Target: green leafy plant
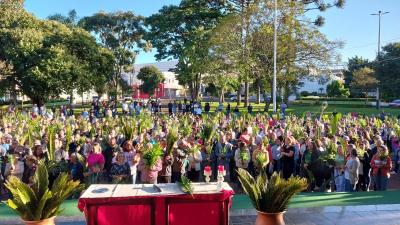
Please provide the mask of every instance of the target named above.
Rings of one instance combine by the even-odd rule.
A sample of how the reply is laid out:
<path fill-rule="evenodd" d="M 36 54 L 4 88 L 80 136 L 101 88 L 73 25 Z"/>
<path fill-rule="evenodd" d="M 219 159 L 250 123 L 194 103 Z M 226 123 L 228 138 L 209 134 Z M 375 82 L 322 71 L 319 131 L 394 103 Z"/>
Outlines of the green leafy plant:
<path fill-rule="evenodd" d="M 268 159 L 266 155 L 264 154 L 266 153 L 261 152 L 257 154 L 256 157 L 256 163 L 258 167 L 263 167 L 268 163 Z"/>
<path fill-rule="evenodd" d="M 263 170 L 260 174 L 256 179 L 249 174 L 249 172 L 243 169 L 239 168 L 238 173 L 240 182 L 244 191 L 251 201 L 256 210 L 261 212 L 268 213 L 278 213 L 283 212 L 287 210 L 290 199 L 296 194 L 306 189 L 308 185 L 306 179 L 297 177 L 291 177 L 287 180 L 280 177 L 279 174 L 275 173 L 272 175 L 269 181 L 265 172 Z"/>
<path fill-rule="evenodd" d="M 331 141 L 327 144 L 326 149 L 326 151 L 323 151 L 320 156 L 319 159 L 329 164 L 329 165 L 333 165 L 335 164 L 335 160 L 337 153 L 337 144 L 332 141 Z"/>
<path fill-rule="evenodd" d="M 169 155 L 171 155 L 173 151 L 173 148 L 178 139 L 178 128 L 177 126 L 173 126 L 169 131 L 168 135 L 167 136 L 167 148 L 166 150 Z"/>
<path fill-rule="evenodd" d="M 120 124 L 122 128 L 122 133 L 127 140 L 132 140 L 134 136 L 135 132 L 136 123 L 135 122 L 128 119 L 123 119 L 121 116 L 121 124 Z"/>
<path fill-rule="evenodd" d="M 249 157 L 247 151 L 244 150 L 240 150 L 240 159 L 243 161 L 248 161 L 249 159 Z"/>
<path fill-rule="evenodd" d="M 193 196 L 194 189 L 191 181 L 185 176 L 181 176 L 181 182 L 178 182 L 178 184 L 181 188 L 181 190 L 185 193 L 189 194 Z"/>
<path fill-rule="evenodd" d="M 143 156 L 144 162 L 146 167 L 149 168 L 153 167 L 157 162 L 164 154 L 163 150 L 159 144 L 155 144 L 150 148 L 146 149 Z"/>
<path fill-rule="evenodd" d="M 40 162 L 35 173 L 33 185 L 34 186 L 30 187 L 19 179 L 11 175 L 5 186 L 12 194 L 14 199 L 9 199 L 6 203 L 9 207 L 15 210 L 21 217 L 24 221 L 38 221 L 56 216 L 60 211 L 60 205 L 66 198 L 74 192 L 81 189 L 83 187 L 79 181 L 75 181 L 69 180 L 67 172 L 58 176 L 49 190 L 48 172 L 43 162 Z"/>
<path fill-rule="evenodd" d="M 188 117 L 186 116 L 184 116 L 181 125 L 181 133 L 183 137 L 189 137 L 192 132 L 192 126 L 190 122 Z"/>

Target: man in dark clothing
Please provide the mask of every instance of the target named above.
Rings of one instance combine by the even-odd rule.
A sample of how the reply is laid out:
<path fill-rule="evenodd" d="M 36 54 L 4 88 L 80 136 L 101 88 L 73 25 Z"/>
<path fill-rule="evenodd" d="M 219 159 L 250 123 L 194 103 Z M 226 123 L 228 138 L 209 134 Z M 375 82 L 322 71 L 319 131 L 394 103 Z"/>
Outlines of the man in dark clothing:
<path fill-rule="evenodd" d="M 206 114 L 208 114 L 210 110 L 210 104 L 208 101 L 205 105 L 205 108 L 204 109 Z"/>
<path fill-rule="evenodd" d="M 170 116 L 173 114 L 173 105 L 171 101 L 168 103 L 168 112 Z"/>
<path fill-rule="evenodd" d="M 109 144 L 108 147 L 103 150 L 102 153 L 105 159 L 105 161 L 104 168 L 106 172 L 105 176 L 108 181 L 111 182 L 112 179 L 111 178 L 110 174 L 112 165 L 112 161 L 116 153 L 121 150 L 120 146 L 117 145 L 117 142 L 115 137 L 113 137 L 109 140 Z"/>

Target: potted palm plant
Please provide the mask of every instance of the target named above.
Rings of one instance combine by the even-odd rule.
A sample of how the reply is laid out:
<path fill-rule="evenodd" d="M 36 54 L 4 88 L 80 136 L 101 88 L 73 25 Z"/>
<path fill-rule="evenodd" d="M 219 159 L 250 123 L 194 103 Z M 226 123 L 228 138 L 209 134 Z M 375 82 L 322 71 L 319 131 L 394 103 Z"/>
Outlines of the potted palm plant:
<path fill-rule="evenodd" d="M 67 173 L 63 173 L 58 176 L 49 190 L 48 172 L 44 163 L 40 162 L 35 173 L 33 185 L 31 187 L 24 183 L 16 177 L 10 176 L 5 186 L 9 189 L 13 197 L 6 202 L 7 205 L 18 213 L 26 225 L 55 225 L 54 220 L 56 216 L 60 211 L 60 206 L 62 202 L 74 192 L 82 189 L 83 187 L 79 181 L 73 181 L 69 179 Z"/>
<path fill-rule="evenodd" d="M 239 176 L 239 180 L 246 194 L 250 199 L 257 212 L 256 225 L 284 225 L 283 213 L 287 210 L 290 199 L 296 194 L 306 189 L 307 187 L 307 183 L 306 179 L 297 177 L 291 177 L 287 180 L 283 179 L 276 172 L 272 175 L 269 181 L 265 172 L 261 172 L 256 179 L 249 174 L 246 170 L 239 168 L 238 172 Z"/>

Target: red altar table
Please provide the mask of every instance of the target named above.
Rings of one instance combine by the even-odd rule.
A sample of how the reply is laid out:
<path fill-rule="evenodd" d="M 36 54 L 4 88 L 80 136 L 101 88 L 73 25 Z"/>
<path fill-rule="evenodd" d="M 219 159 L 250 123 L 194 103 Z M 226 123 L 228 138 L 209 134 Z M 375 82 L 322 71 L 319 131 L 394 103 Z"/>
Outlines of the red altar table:
<path fill-rule="evenodd" d="M 216 183 L 193 183 L 194 191 L 193 196 L 182 192 L 177 184 L 157 184 L 163 192 L 156 192 L 151 184 L 125 185 L 106 185 L 108 184 L 91 185 L 80 198 L 78 204 L 78 208 L 85 213 L 86 221 L 88 225 L 206 225 L 229 225 L 229 210 L 231 202 L 231 198 L 234 193 L 228 184 L 224 183 L 221 191 L 216 191 Z"/>

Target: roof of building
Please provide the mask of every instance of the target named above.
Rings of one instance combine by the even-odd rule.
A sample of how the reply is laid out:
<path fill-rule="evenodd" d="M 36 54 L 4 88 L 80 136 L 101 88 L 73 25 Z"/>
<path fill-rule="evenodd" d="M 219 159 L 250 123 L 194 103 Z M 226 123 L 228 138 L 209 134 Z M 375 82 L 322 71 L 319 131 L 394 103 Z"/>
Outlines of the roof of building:
<path fill-rule="evenodd" d="M 139 72 L 141 68 L 148 66 L 154 66 L 158 68 L 161 72 L 167 72 L 171 70 L 169 69 L 174 69 L 176 66 L 178 62 L 179 61 L 166 61 L 164 62 L 157 62 L 153 63 L 139 64 L 134 65 L 135 71 L 135 73 L 137 73 Z"/>

